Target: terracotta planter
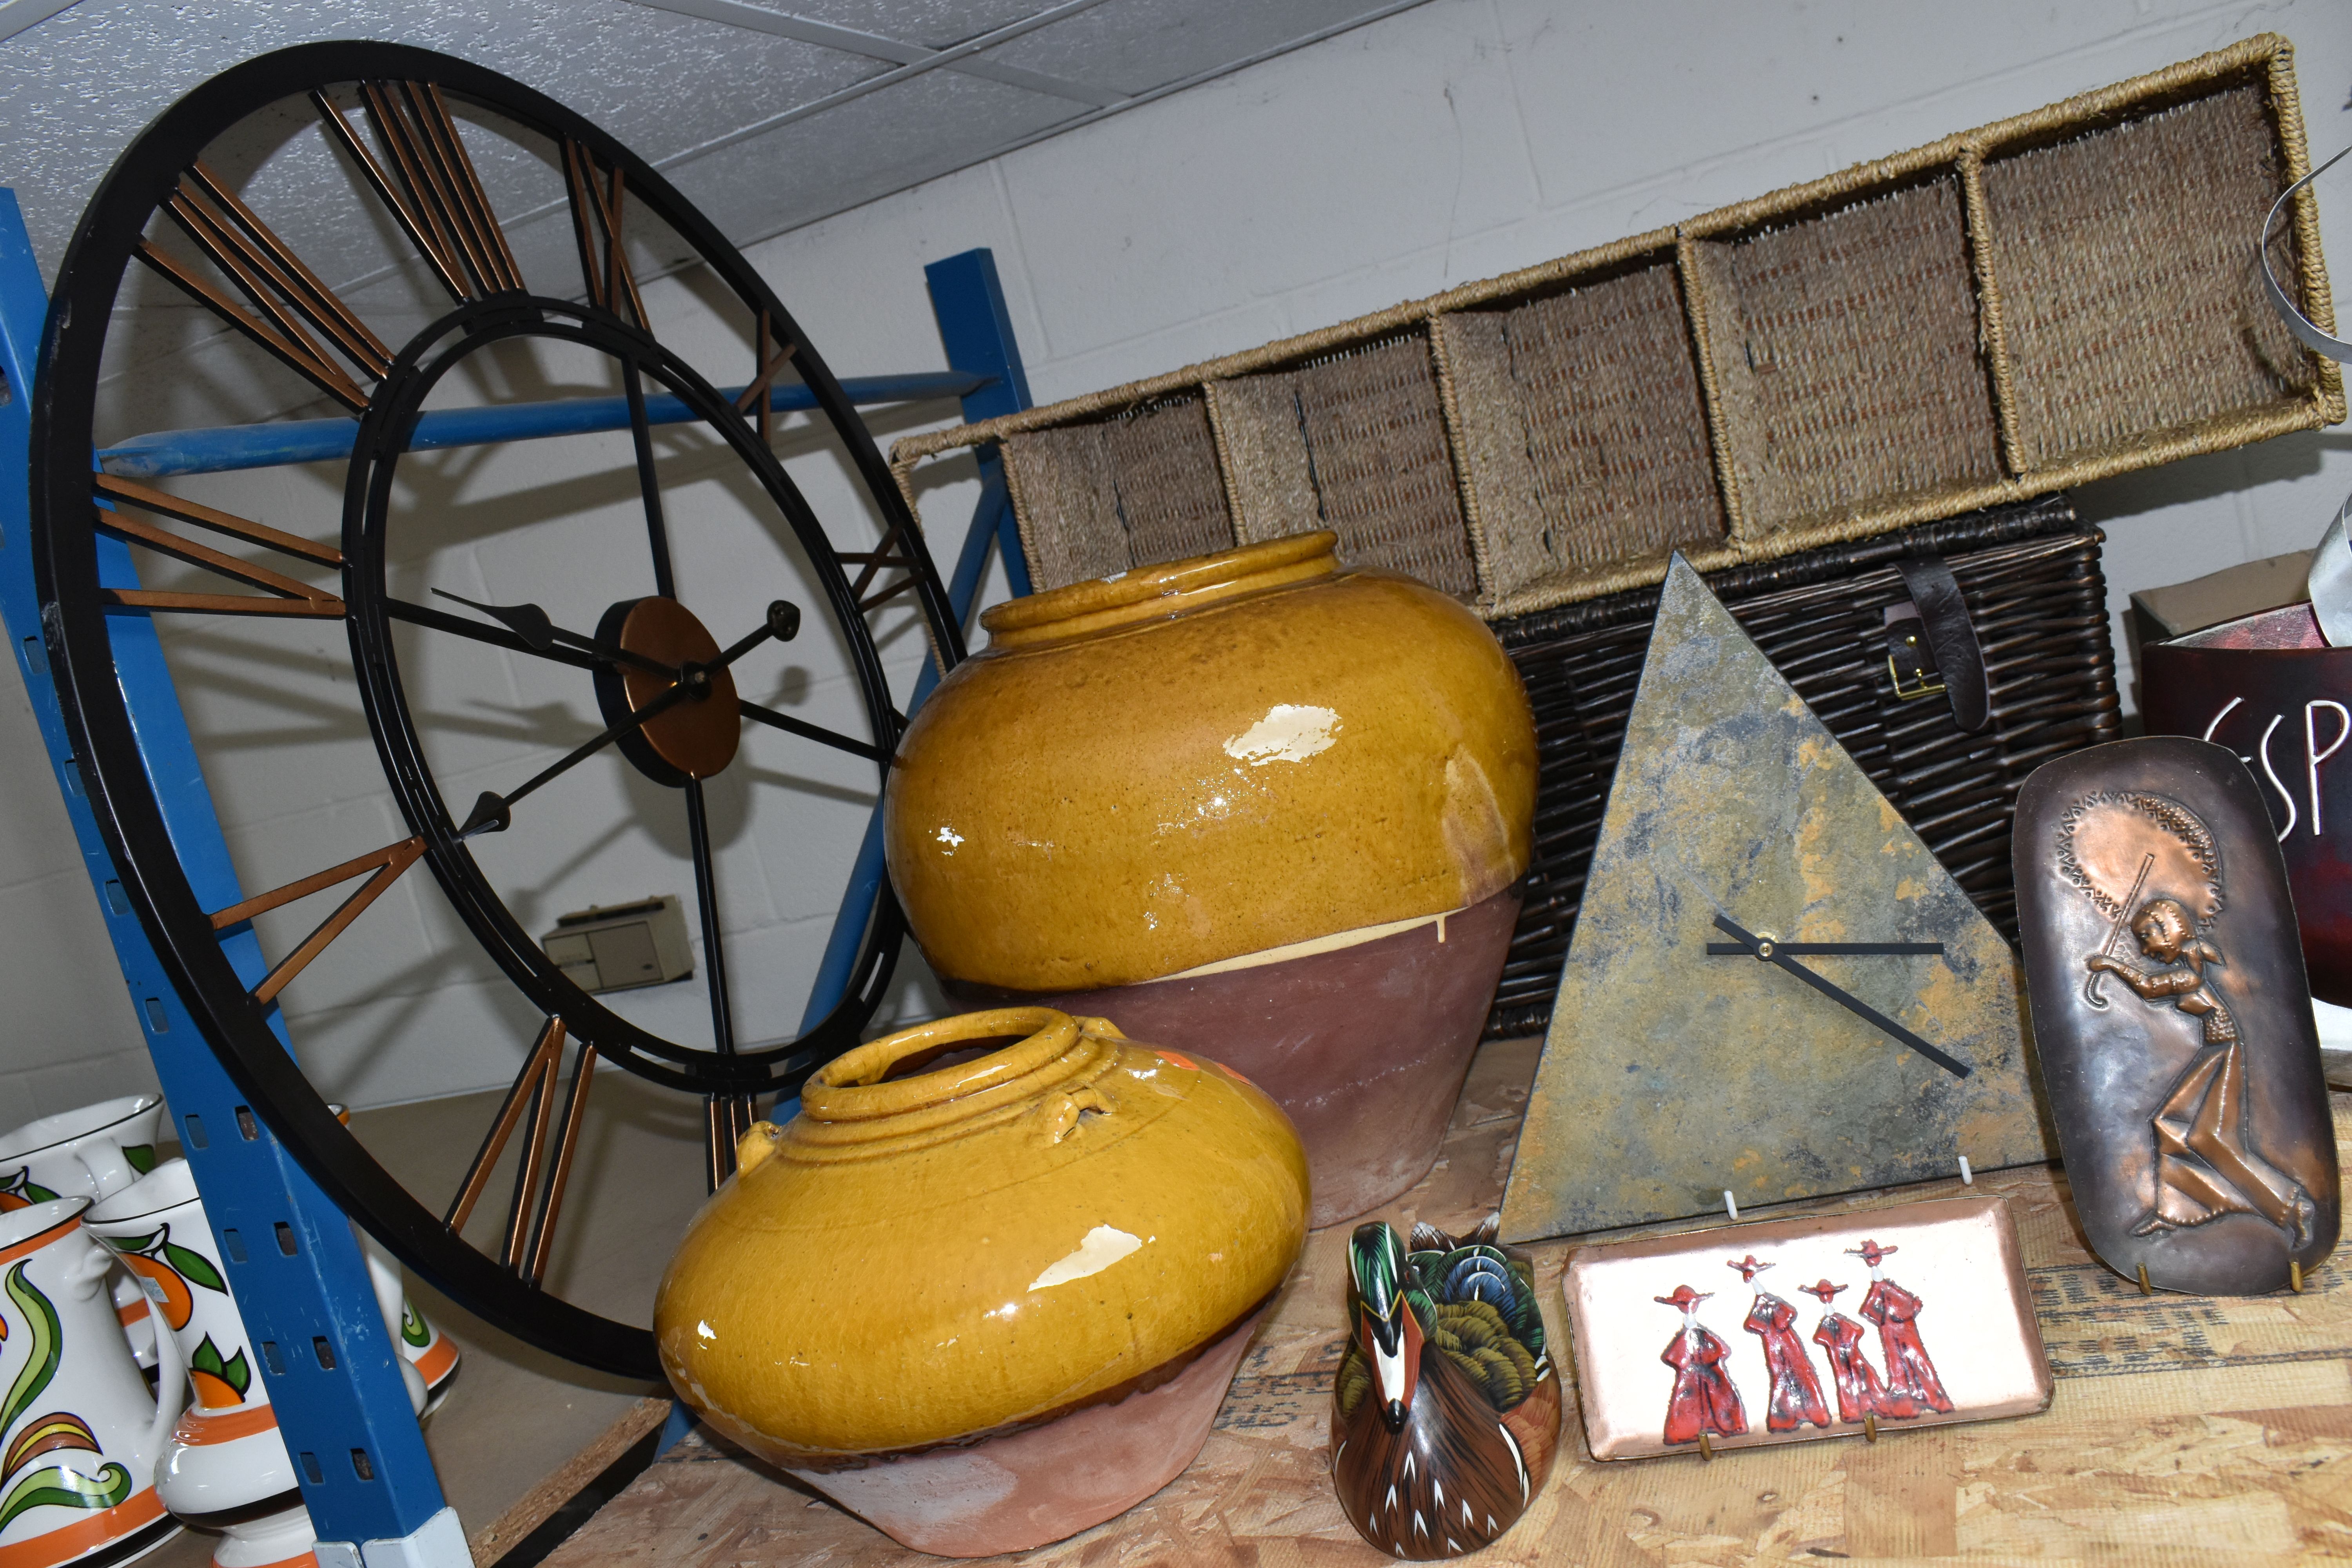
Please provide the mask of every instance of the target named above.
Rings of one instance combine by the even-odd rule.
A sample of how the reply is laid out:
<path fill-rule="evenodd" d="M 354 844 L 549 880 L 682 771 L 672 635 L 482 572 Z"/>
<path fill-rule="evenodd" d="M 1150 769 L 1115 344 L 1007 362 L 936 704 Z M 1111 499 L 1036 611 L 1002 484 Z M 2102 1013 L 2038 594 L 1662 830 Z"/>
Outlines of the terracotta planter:
<path fill-rule="evenodd" d="M 975 1014 L 902 1032 L 854 1050 L 812 1077 L 788 1126 L 755 1125 L 739 1148 L 739 1173 L 696 1215 L 658 1290 L 654 1325 L 665 1368 L 680 1396 L 717 1430 L 918 1550 L 961 1557 L 1022 1550 L 1062 1538 L 1120 1512 L 1171 1480 L 1198 1452 L 1251 1333 L 1305 1241 L 1308 1178 L 1297 1137 L 1270 1099 L 1215 1064 L 1129 1042 L 1104 1021 L 1025 1008 Z M 892 1069 L 1007 1037 L 1014 1043 L 955 1066 L 886 1081 Z"/>
<path fill-rule="evenodd" d="M 943 681 L 905 736 L 889 786 L 887 841 L 891 877 L 928 960 L 954 993 L 971 1000 L 1045 1002 L 1109 1017 L 1129 1032 L 1224 1061 L 1266 1089 L 1298 1124 L 1314 1172 L 1317 1226 L 1357 1215 L 1409 1187 L 1433 1163 L 1504 959 L 1530 852 L 1537 760 L 1532 719 L 1516 671 L 1489 630 L 1452 597 L 1392 573 L 1339 571 L 1325 531 L 1068 587 L 995 607 L 983 618 L 993 642 Z"/>

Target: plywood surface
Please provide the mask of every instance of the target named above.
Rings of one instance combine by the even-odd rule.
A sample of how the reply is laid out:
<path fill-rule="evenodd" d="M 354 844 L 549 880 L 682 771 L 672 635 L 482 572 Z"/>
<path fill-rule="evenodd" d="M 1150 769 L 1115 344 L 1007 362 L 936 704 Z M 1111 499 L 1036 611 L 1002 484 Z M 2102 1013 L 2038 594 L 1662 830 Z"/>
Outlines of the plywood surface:
<path fill-rule="evenodd" d="M 1560 1461 L 1528 1514 L 1478 1562 L 1492 1564 L 1675 1565 L 1907 1562 L 1939 1558 L 2007 1562 L 2262 1564 L 2352 1555 L 2352 1289 L 2339 1259 L 2314 1273 L 2305 1295 L 2232 1300 L 2146 1296 L 2091 1259 L 2070 1215 L 2062 1173 L 2037 1167 L 1978 1176 L 1976 1191 L 2003 1193 L 2013 1204 L 2058 1391 L 2050 1412 L 2032 1418 L 1731 1453 L 1602 1465 L 1589 1459 L 1572 1403 Z M 1329 1384 L 1342 1342 L 1345 1226 L 1318 1234 L 1244 1364 L 1207 1446 L 1185 1475 L 1120 1519 L 1021 1559 L 1040 1565 L 1381 1563 L 1341 1517 L 1326 1473 Z M 557 1568 L 660 1563 L 689 1568 L 795 1564 L 867 1568 L 929 1562 L 821 1500 L 794 1489 L 697 1431 L 607 1506 L 547 1561 Z M 1538 1049 L 1528 1040 L 1486 1047 L 1476 1062 L 1438 1168 L 1385 1217 L 1465 1227 L 1497 1202 Z M 1749 1217 L 1872 1206 L 1963 1191 L 1958 1180 L 1750 1213 Z M 1533 1247 L 1555 1342 L 1564 1345 L 1557 1285 L 1565 1243 Z M 2339 1151 L 2352 1162 L 2352 1096 L 2336 1096 Z"/>

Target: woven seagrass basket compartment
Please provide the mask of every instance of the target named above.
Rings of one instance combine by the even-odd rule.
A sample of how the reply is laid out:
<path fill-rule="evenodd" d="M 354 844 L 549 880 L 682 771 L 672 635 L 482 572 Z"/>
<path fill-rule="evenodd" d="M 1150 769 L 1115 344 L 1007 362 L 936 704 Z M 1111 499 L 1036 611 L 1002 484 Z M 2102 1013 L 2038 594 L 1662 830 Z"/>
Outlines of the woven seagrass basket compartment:
<path fill-rule="evenodd" d="M 2042 761 L 2118 736 L 2119 709 L 2096 530 L 2078 523 L 2063 497 L 2050 498 L 1706 574 L 1710 587 L 1995 925 L 2016 941 L 2010 844 L 2016 791 Z M 1522 674 L 1538 721 L 1539 771 L 1535 852 L 1519 920 L 1487 1026 L 1490 1038 L 1543 1032 L 1547 1025 L 1654 619 L 1660 590 L 1654 584 L 1498 622 L 1495 628 Z M 1960 731 L 1944 695 L 1900 696 L 1889 673 L 1885 610 L 1909 598 L 1894 560 L 1927 552 L 1943 556 L 1962 588 L 1986 666 L 1991 719 L 1977 732 Z"/>
<path fill-rule="evenodd" d="M 933 453 L 998 441 L 1035 584 L 1044 588 L 1320 526 L 1338 531 L 1343 561 L 1407 570 L 1502 619 L 1655 582 L 1675 548 L 1705 571 L 1756 562 L 2030 499 L 2083 481 L 2343 419 L 2337 370 L 2301 349 L 2272 312 L 2247 258 L 2270 205 L 2307 166 L 2289 44 L 2268 34 L 2182 65 L 1666 228 L 1261 348 L 1050 406 L 898 442 L 892 459 L 911 500 L 914 465 Z M 2334 321 L 2309 192 L 2272 242 L 2274 267 L 2315 322 Z"/>

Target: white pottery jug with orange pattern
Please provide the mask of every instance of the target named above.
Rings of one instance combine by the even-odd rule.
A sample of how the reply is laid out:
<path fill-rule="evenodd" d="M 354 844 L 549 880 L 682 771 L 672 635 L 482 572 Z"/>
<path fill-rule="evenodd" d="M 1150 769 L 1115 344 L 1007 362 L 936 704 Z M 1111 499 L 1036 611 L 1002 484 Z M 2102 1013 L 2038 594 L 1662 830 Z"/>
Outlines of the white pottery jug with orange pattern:
<path fill-rule="evenodd" d="M 162 1096 L 149 1093 L 110 1100 L 28 1122 L 0 1137 L 0 1213 L 58 1198 L 85 1196 L 100 1203 L 153 1170 L 164 1105 Z M 116 1270 L 111 1293 L 128 1341 L 142 1369 L 156 1365 L 155 1326 L 139 1286 L 128 1272 Z"/>
<path fill-rule="evenodd" d="M 82 1224 L 90 1200 L 79 1196 L 28 1205 L 0 1215 L 0 1563 L 8 1568 L 54 1568 L 88 1558 L 124 1563 L 179 1531 L 155 1485 L 155 1469 L 184 1398 L 177 1346 L 167 1335 L 161 1340 L 160 1394 L 151 1394 L 124 1340 L 107 1283 L 114 1259 Z"/>

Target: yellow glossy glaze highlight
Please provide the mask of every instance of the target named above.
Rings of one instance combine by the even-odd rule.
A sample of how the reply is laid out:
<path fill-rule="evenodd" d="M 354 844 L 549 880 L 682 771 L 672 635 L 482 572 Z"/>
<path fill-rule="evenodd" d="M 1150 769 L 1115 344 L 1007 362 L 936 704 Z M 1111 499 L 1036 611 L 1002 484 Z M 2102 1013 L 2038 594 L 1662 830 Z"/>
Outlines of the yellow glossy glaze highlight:
<path fill-rule="evenodd" d="M 1024 1007 L 966 1016 L 897 1034 L 851 1052 L 810 1079 L 800 1115 L 780 1130 L 761 1123 L 745 1138 L 738 1173 L 693 1220 L 658 1291 L 654 1327 L 665 1369 L 682 1397 L 729 1438 L 780 1464 L 911 1448 L 1030 1421 L 1124 1384 L 1202 1347 L 1278 1287 L 1304 1242 L 1309 1195 L 1306 1160 L 1286 1118 L 1262 1092 L 1213 1064 L 1127 1041 L 1107 1022 Z M 1011 1037 L 1004 1049 L 943 1069 L 881 1082 L 891 1067 L 962 1043 Z"/>
<path fill-rule="evenodd" d="M 1516 671 L 1490 631 L 1456 601 L 1406 576 L 1337 570 L 1324 531 L 1074 586 L 996 607 L 984 618 L 995 643 L 951 672 L 914 720 L 890 778 L 886 837 L 890 875 L 929 961 L 950 978 L 1035 993 L 1129 984 L 1340 931 L 1462 909 L 1503 889 L 1528 866 L 1535 785 L 1534 724 Z"/>

